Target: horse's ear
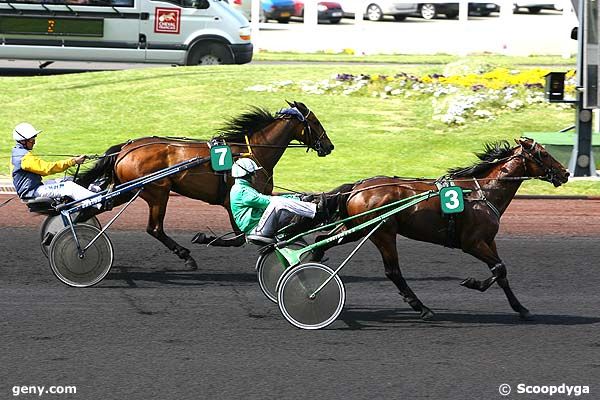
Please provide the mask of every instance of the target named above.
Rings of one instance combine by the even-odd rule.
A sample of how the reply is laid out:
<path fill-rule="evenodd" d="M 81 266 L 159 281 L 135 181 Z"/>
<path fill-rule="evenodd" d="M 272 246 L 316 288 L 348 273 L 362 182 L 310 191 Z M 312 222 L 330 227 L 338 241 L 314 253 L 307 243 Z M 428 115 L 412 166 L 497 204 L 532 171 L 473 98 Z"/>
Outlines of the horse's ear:
<path fill-rule="evenodd" d="M 293 106 L 295 105 L 287 100 L 285 100 L 287 104 L 291 107 L 295 107 Z"/>
<path fill-rule="evenodd" d="M 514 139 L 515 143 L 518 144 L 522 144 L 522 140 L 520 139 Z"/>

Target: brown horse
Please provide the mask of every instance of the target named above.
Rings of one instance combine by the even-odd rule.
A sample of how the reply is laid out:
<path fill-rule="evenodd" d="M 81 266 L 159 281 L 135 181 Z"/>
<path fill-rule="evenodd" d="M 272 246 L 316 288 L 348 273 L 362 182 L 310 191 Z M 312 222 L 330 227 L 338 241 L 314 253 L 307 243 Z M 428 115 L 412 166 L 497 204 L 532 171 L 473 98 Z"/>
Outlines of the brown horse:
<path fill-rule="evenodd" d="M 340 218 L 355 215 L 413 195 L 436 189 L 436 185 L 450 182 L 463 188 L 472 190 L 465 198 L 464 212 L 451 217 L 442 214 L 439 196 L 433 197 L 390 217 L 370 239 L 376 245 L 382 256 L 386 275 L 397 287 L 406 302 L 425 319 L 433 317 L 433 312 L 420 301 L 404 279 L 400 270 L 396 245 L 396 235 L 431 243 L 458 248 L 486 263 L 492 272 L 492 276 L 482 281 L 471 278 L 465 279 L 460 285 L 484 292 L 495 282 L 503 289 L 511 307 L 523 318 L 530 318 L 530 313 L 518 300 L 509 286 L 506 268 L 498 254 L 495 239 L 499 228 L 500 218 L 507 208 L 524 179 L 535 178 L 550 182 L 557 186 L 567 182 L 569 174 L 541 145 L 530 139 L 522 139 L 513 148 L 505 141 L 486 146 L 485 152 L 477 155 L 481 161 L 471 167 L 450 169 L 448 175 L 436 180 L 411 180 L 393 177 L 376 177 L 342 186 L 331 192 L 340 197 L 339 206 Z M 374 214 L 357 218 L 346 224 L 347 229 L 373 218 Z M 344 238 L 343 243 L 357 240 L 367 233 L 363 230 Z M 317 260 L 322 256 L 322 252 L 314 256 Z M 316 239 L 325 239 L 326 235 Z"/>
<path fill-rule="evenodd" d="M 256 187 L 263 193 L 270 194 L 273 188 L 273 169 L 292 140 L 298 140 L 305 147 L 316 150 L 319 156 L 327 156 L 334 148 L 320 122 L 312 111 L 300 102 L 288 103 L 290 108 L 282 110 L 275 115 L 258 107 L 229 121 L 227 125 L 219 131 L 220 136 L 212 139 L 229 144 L 233 154 L 247 153 L 263 168 L 257 177 Z M 124 183 L 192 158 L 209 156 L 209 148 L 206 142 L 154 137 L 149 137 L 134 140 L 111 147 L 103 158 L 76 181 L 85 186 L 102 179 L 104 185 Z M 209 163 L 198 166 L 147 185 L 143 189 L 140 196 L 146 201 L 149 207 L 148 233 L 160 241 L 182 259 L 190 269 L 197 269 L 197 265 L 187 248 L 182 247 L 163 232 L 163 223 L 170 191 L 175 192 L 184 196 L 223 206 L 227 209 L 232 227 L 236 233 L 241 233 L 233 220 L 229 204 L 229 190 L 234 181 L 227 175 L 215 173 Z M 240 235 L 238 240 L 221 241 L 221 245 L 242 245 L 245 239 Z M 116 200 L 114 206 L 121 204 L 133 197 L 133 192 Z M 96 211 L 90 207 L 79 219 L 85 220 Z"/>

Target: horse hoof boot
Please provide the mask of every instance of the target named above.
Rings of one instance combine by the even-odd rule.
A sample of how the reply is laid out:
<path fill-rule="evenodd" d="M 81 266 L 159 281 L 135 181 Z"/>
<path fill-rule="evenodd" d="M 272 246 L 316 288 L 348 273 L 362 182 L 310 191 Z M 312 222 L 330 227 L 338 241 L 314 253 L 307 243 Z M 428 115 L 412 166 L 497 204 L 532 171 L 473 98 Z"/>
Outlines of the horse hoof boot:
<path fill-rule="evenodd" d="M 470 277 L 463 280 L 460 284 L 462 286 L 472 289 L 479 289 L 478 281 L 474 278 Z"/>
<path fill-rule="evenodd" d="M 423 308 L 420 315 L 421 319 L 425 321 L 434 319 L 435 317 L 435 313 L 429 309 L 425 307 L 423 307 Z"/>
<path fill-rule="evenodd" d="M 198 269 L 198 268 L 197 264 L 193 258 L 190 258 L 185 261 L 185 265 L 188 270 L 194 271 Z"/>
<path fill-rule="evenodd" d="M 526 321 L 530 321 L 534 320 L 534 316 L 527 310 L 520 312 L 519 315 L 520 319 Z"/>
<path fill-rule="evenodd" d="M 202 232 L 198 232 L 191 240 L 191 243 L 198 244 L 203 244 L 207 243 L 206 238 L 206 234 Z"/>

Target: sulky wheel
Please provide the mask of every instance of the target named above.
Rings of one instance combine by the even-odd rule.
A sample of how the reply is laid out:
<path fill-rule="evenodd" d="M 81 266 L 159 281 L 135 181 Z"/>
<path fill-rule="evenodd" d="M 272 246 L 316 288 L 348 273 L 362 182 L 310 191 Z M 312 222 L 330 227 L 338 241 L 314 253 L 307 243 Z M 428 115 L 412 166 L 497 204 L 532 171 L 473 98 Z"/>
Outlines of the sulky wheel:
<path fill-rule="evenodd" d="M 256 267 L 259 284 L 262 291 L 269 300 L 277 304 L 277 284 L 280 278 L 284 273 L 286 269 L 279 260 L 274 249 L 270 249 L 270 251 L 261 254 L 257 261 Z M 307 246 L 307 242 L 300 241 L 286 247 L 290 249 L 297 250 Z M 309 257 L 311 253 L 309 252 L 303 255 L 301 259 L 305 259 Z"/>
<path fill-rule="evenodd" d="M 113 262 L 114 254 L 112 245 L 108 237 L 103 233 L 97 227 L 85 224 L 76 224 L 74 228 L 82 250 L 97 236 L 101 234 L 80 258 L 76 242 L 71 231 L 70 227 L 66 227 L 56 234 L 50 245 L 49 252 L 49 257 L 51 268 L 56 277 L 67 285 L 75 287 L 87 287 L 95 285 L 103 279 L 109 272 Z"/>
<path fill-rule="evenodd" d="M 332 323 L 339 315 L 343 308 L 345 300 L 345 287 L 337 274 L 314 296 L 314 292 L 328 279 L 334 274 L 333 270 L 323 264 L 313 263 L 307 263 L 288 270 L 281 279 L 278 291 L 278 305 L 284 317 L 294 326 L 304 329 L 321 329 Z"/>
<path fill-rule="evenodd" d="M 50 244 L 54 236 L 61 230 L 65 227 L 61 215 L 49 215 L 44 221 L 41 226 L 40 230 L 41 248 L 43 253 L 45 257 L 48 257 L 48 252 Z M 89 219 L 81 222 L 100 228 L 102 227 L 98 219 L 94 216 Z M 76 213 L 73 217 L 73 219 L 76 219 L 77 215 Z"/>

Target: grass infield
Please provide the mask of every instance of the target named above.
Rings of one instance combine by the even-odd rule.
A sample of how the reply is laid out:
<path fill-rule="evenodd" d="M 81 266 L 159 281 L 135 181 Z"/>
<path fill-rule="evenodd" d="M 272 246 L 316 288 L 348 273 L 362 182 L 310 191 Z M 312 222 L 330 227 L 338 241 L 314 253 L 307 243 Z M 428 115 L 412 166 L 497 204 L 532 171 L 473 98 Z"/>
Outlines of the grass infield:
<path fill-rule="evenodd" d="M 438 65 L 433 58 L 430 63 L 421 65 L 301 64 L 255 64 L 235 66 L 159 68 L 34 77 L 0 77 L 2 84 L 0 118 L 0 152 L 6 162 L 0 165 L 0 175 L 7 175 L 9 155 L 13 144 L 11 136 L 12 129 L 18 122 L 27 121 L 44 131 L 38 138 L 36 153 L 49 159 L 59 159 L 66 155 L 102 153 L 111 145 L 133 138 L 156 135 L 210 138 L 224 121 L 241 113 L 251 106 L 260 106 L 274 112 L 286 106 L 285 99 L 303 102 L 313 110 L 324 126 L 336 147 L 332 155 L 319 159 L 315 153 L 297 149 L 288 149 L 276 170 L 275 185 L 299 191 L 318 191 L 332 188 L 340 184 L 376 175 L 394 175 L 410 177 L 439 177 L 447 168 L 471 165 L 476 159 L 473 153 L 482 150 L 484 143 L 504 139 L 512 141 L 524 132 L 556 131 L 573 124 L 574 110 L 554 111 L 543 104 L 520 111 L 504 114 L 492 121 L 473 122 L 461 127 L 450 127 L 431 119 L 432 105 L 429 99 L 380 98 L 304 94 L 286 89 L 276 92 L 252 92 L 243 90 L 250 86 L 285 80 L 321 80 L 338 73 L 394 74 L 400 72 L 417 73 L 442 72 L 444 58 Z M 525 182 L 519 194 L 600 195 L 600 182 L 578 181 L 557 189 L 545 182 Z"/>

